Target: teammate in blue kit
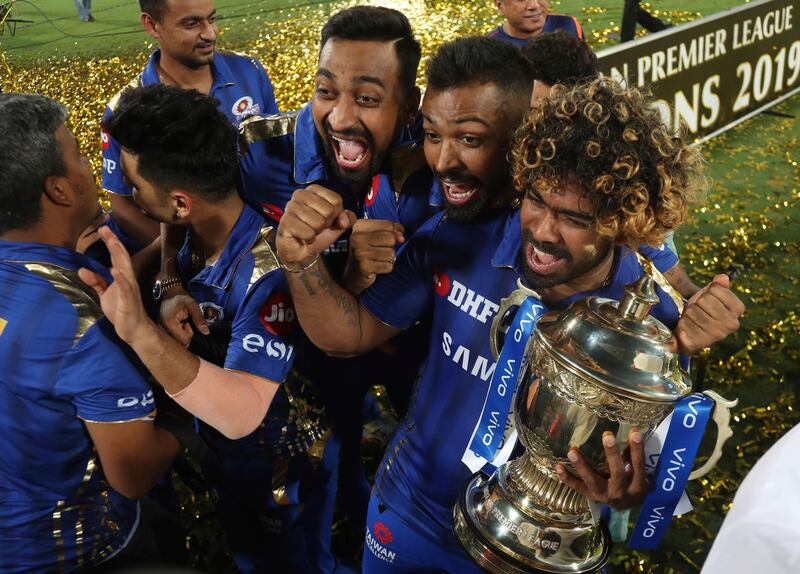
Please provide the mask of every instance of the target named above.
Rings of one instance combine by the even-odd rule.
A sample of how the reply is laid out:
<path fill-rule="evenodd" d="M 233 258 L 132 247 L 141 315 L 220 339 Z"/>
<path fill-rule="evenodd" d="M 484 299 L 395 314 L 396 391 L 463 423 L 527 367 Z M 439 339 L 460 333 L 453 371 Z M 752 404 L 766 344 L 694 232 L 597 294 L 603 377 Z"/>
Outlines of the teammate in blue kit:
<path fill-rule="evenodd" d="M 129 87 L 143 86 L 161 83 L 187 89 L 193 89 L 218 99 L 220 111 L 237 127 L 246 117 L 257 114 L 276 114 L 278 110 L 271 82 L 262 65 L 253 57 L 215 49 L 218 33 L 214 0 L 140 0 L 141 20 L 145 30 L 159 45 L 142 72 L 130 82 Z M 159 235 L 159 224 L 145 217 L 132 200 L 130 187 L 125 182 L 120 167 L 120 146 L 106 131 L 100 131 L 103 163 L 102 186 L 108 191 L 113 213 L 123 231 L 142 245 L 148 244 Z M 244 191 L 259 184 L 266 168 L 260 158 L 244 153 L 240 164 Z M 109 103 L 105 111 L 104 120 L 112 114 L 120 97 L 119 92 Z"/>
<path fill-rule="evenodd" d="M 165 472 L 180 449 L 178 439 L 155 423 L 155 402 L 145 371 L 103 315 L 93 292 L 78 279 L 78 268 L 87 267 L 110 280 L 105 269 L 74 250 L 79 238 L 100 211 L 91 167 L 65 123 L 67 112 L 63 106 L 43 96 L 4 93 L 0 97 L 0 286 L 0 445 L 0 572 L 31 573 L 72 572 L 104 564 L 109 567 L 159 561 L 167 557 L 163 539 L 156 541 L 151 525 L 155 515 L 154 502 L 139 500 Z"/>
<path fill-rule="evenodd" d="M 251 433 L 233 440 L 210 424 L 200 423 L 200 434 L 222 463 L 218 483 L 219 511 L 235 561 L 242 572 L 341 572 L 329 549 L 336 485 L 337 442 L 332 439 L 313 385 L 328 359 L 304 340 L 297 326 L 286 282 L 270 247 L 274 227 L 260 212 L 243 202 L 236 189 L 236 130 L 216 108 L 213 100 L 196 92 L 156 85 L 125 92 L 105 126 L 121 145 L 122 172 L 133 187 L 136 203 L 153 219 L 189 227 L 177 258 L 182 282 L 205 316 L 208 333 L 194 338 L 188 325 L 179 341 L 203 359 L 266 386 L 271 397 L 268 410 Z"/>
<path fill-rule="evenodd" d="M 268 168 L 257 190 L 247 189 L 246 200 L 262 208 L 271 218 L 280 219 L 286 204 L 298 188 L 325 188 L 339 195 L 347 207 L 360 217 L 352 232 L 343 236 L 323 254 L 327 263 L 354 294 L 372 284 L 377 274 L 389 270 L 397 248 L 403 239 L 438 210 L 441 200 L 423 156 L 421 122 L 418 112 L 419 90 L 415 84 L 421 49 L 407 18 L 402 13 L 387 8 L 360 6 L 337 12 L 323 27 L 312 102 L 294 114 L 246 119 L 241 128 L 242 141 L 249 154 L 258 156 Z M 405 404 L 425 346 L 420 336 L 411 335 L 393 344 L 396 350 L 391 354 L 379 351 L 356 361 L 342 361 L 329 373 L 325 390 L 336 433 L 342 438 L 342 474 L 339 482 L 345 510 L 360 533 L 365 517 L 370 488 L 361 469 L 360 451 L 363 397 L 370 385 L 384 383 L 397 404 Z M 180 309 L 181 317 L 200 315 L 189 303 Z M 164 324 L 175 333 L 181 329 L 179 322 L 165 317 Z M 298 199 L 311 190 L 299 189 Z"/>
<path fill-rule="evenodd" d="M 563 30 L 580 40 L 584 40 L 582 28 L 576 17 L 549 13 L 549 0 L 495 0 L 494 2 L 499 14 L 505 19 L 502 24 L 487 34 L 488 36 L 520 47 L 543 33 Z"/>
<path fill-rule="evenodd" d="M 289 203 L 277 233 L 278 260 L 303 271 L 288 277 L 298 316 L 309 338 L 327 352 L 343 355 L 360 354 L 413 324 L 423 313 L 434 313 L 429 351 L 413 405 L 389 447 L 375 482 L 366 532 L 364 572 L 479 572 L 457 543 L 450 527 L 453 503 L 472 472 L 463 455 L 480 414 L 494 366 L 489 345 L 489 329 L 501 298 L 513 291 L 520 280 L 538 291 L 547 307 L 560 310 L 576 299 L 591 295 L 619 298 L 623 286 L 642 273 L 641 264 L 628 245 L 659 244 L 666 232 L 682 223 L 701 183 L 699 154 L 671 135 L 639 94 L 601 80 L 568 91 L 558 87 L 522 125 L 513 158 L 513 186 L 504 161 L 510 132 L 522 116 L 530 100 L 531 83 L 513 59 L 491 39 L 467 38 L 444 46 L 428 65 L 428 89 L 422 108 L 425 119 L 425 156 L 441 181 L 449 210 L 427 222 L 402 248 L 392 272 L 382 276 L 357 300 L 334 282 L 316 256 L 355 220 L 332 194 L 320 193 L 313 202 Z M 680 320 L 675 303 L 663 293 L 654 315 L 674 327 L 683 352 L 691 353 L 736 331 L 743 307 L 721 275 L 690 300 Z M 624 508 L 642 500 L 645 493 L 642 436 L 633 431 L 630 440 L 632 468 L 625 472 L 617 445 L 607 446 L 607 458 L 617 457 L 610 477 L 593 472 L 577 450 L 570 451 L 579 476 L 556 469 L 563 480 L 593 500 Z M 468 204 L 479 199 L 484 207 L 470 213 Z M 483 77 L 475 72 L 484 63 Z"/>

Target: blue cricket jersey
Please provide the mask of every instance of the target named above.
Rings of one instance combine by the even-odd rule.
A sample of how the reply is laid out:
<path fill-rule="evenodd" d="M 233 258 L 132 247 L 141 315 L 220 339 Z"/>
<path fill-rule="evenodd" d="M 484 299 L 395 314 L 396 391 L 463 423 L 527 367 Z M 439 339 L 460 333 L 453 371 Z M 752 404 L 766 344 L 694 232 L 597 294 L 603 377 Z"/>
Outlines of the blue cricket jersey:
<path fill-rule="evenodd" d="M 83 422 L 116 423 L 152 419 L 155 413 L 153 396 L 143 368 L 129 347 L 120 341 L 102 312 L 94 292 L 76 277 L 79 267 L 87 267 L 111 279 L 106 270 L 92 259 L 67 249 L 51 245 L 0 241 L 0 394 L 0 539 L 0 572 L 68 572 L 98 564 L 123 548 L 137 526 L 139 502 L 123 497 L 108 485 L 91 439 Z"/>
<path fill-rule="evenodd" d="M 271 82 L 265 70 L 258 60 L 252 57 L 228 51 L 216 51 L 211 66 L 213 82 L 209 95 L 219 100 L 219 108 L 237 128 L 244 119 L 252 115 L 265 114 L 277 114 L 278 110 Z M 129 197 L 133 190 L 124 182 L 120 161 L 120 146 L 105 130 L 101 128 L 101 142 L 103 163 L 102 178 L 103 188 L 112 193 Z M 261 162 L 261 158 L 245 153 L 240 159 L 240 171 L 244 190 L 258 186 L 266 168 Z M 161 83 L 158 71 L 158 63 L 160 56 L 160 49 L 155 49 L 142 73 L 129 83 L 126 87 L 140 87 Z M 103 118 L 103 122 L 112 114 L 122 92 L 120 92 L 108 103 Z"/>
<path fill-rule="evenodd" d="M 211 332 L 209 336 L 195 335 L 191 349 L 203 358 L 230 370 L 243 372 L 281 384 L 261 425 L 253 433 L 239 440 L 230 440 L 209 426 L 201 423 L 201 433 L 216 450 L 228 452 L 260 452 L 280 457 L 287 457 L 304 452 L 323 435 L 327 427 L 310 376 L 303 376 L 311 369 L 315 354 L 322 357 L 321 352 L 312 349 L 300 331 L 283 271 L 279 266 L 270 243 L 275 226 L 249 205 L 245 205 L 220 256 L 214 264 L 195 270 L 190 231 L 178 256 L 178 265 L 189 292 L 201 307 Z"/>
<path fill-rule="evenodd" d="M 557 14 L 548 14 L 546 18 L 542 33 L 551 32 L 558 30 L 565 30 L 580 40 L 584 40 L 584 37 L 581 25 L 575 17 Z M 496 38 L 503 41 L 514 44 L 521 47 L 528 43 L 530 39 L 518 38 L 507 34 L 501 25 L 488 33 L 487 36 Z"/>
<path fill-rule="evenodd" d="M 523 277 L 519 261 L 521 234 L 519 211 L 506 211 L 469 223 L 454 223 L 441 214 L 426 222 L 401 250 L 392 273 L 379 276 L 375 284 L 361 295 L 360 303 L 380 321 L 404 330 L 432 310 L 432 329 L 426 362 L 407 416 L 387 449 L 384 462 L 375 479 L 376 493 L 388 506 L 416 528 L 445 545 L 458 546 L 450 530 L 452 508 L 471 471 L 460 461 L 481 412 L 495 364 L 489 345 L 491 323 L 502 299 L 515 290 L 518 278 Z M 642 270 L 634 254 L 619 247 L 612 282 L 600 289 L 576 294 L 548 307 L 556 310 L 564 308 L 575 300 L 591 295 L 621 299 L 624 285 L 641 276 Z M 672 328 L 677 321 L 678 313 L 673 301 L 657 288 L 662 301 L 651 312 Z M 665 251 L 653 250 L 659 257 L 658 268 L 666 270 L 678 261 Z"/>

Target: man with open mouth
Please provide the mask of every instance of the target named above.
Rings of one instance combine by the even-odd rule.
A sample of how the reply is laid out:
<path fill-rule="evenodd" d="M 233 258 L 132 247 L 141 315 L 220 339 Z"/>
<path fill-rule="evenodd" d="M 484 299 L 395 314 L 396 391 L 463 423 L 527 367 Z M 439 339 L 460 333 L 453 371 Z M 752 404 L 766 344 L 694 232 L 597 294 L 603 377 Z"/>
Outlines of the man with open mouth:
<path fill-rule="evenodd" d="M 328 354 L 358 355 L 382 343 L 429 313 L 433 314 L 430 345 L 413 404 L 389 446 L 376 478 L 368 516 L 363 568 L 366 573 L 427 571 L 480 572 L 460 547 L 451 530 L 452 509 L 462 487 L 473 471 L 465 450 L 480 414 L 495 367 L 489 345 L 489 330 L 500 301 L 522 282 L 537 290 L 547 307 L 558 310 L 589 294 L 619 299 L 623 286 L 642 274 L 642 264 L 629 246 L 658 245 L 669 230 L 681 224 L 704 186 L 699 153 L 671 134 L 640 94 L 602 79 L 568 89 L 558 87 L 518 128 L 509 186 L 497 166 L 506 167 L 501 141 L 507 142 L 517 104 L 530 102 L 531 82 L 515 62 L 516 49 L 487 38 L 466 38 L 443 46 L 429 64 L 425 104 L 426 156 L 433 170 L 442 177 L 444 194 L 455 200 L 487 194 L 486 207 L 465 221 L 444 212 L 425 223 L 401 250 L 391 273 L 383 275 L 356 299 L 333 281 L 317 254 L 355 220 L 335 195 L 320 190 L 313 203 L 289 202 L 277 234 L 278 260 L 299 271 L 288 277 L 298 317 L 308 337 Z M 691 353 L 734 332 L 744 308 L 721 275 L 692 298 L 680 317 L 675 302 L 663 292 L 653 314 L 674 328 L 683 353 Z M 631 447 L 630 471 L 618 458 L 609 477 L 592 472 L 578 451 L 571 451 L 579 476 L 556 467 L 560 478 L 590 498 L 624 509 L 642 500 L 645 493 L 642 435 L 635 430 L 626 438 Z M 470 84 L 444 82 L 448 76 L 473 78 Z M 621 457 L 616 443 L 607 447 L 606 457 Z"/>

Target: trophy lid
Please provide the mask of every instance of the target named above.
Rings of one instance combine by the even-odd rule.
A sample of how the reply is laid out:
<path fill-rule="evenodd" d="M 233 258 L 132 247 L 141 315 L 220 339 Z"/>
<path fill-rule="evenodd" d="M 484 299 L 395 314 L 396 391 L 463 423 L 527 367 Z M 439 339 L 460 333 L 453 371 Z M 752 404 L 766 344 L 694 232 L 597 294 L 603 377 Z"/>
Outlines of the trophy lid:
<path fill-rule="evenodd" d="M 674 402 L 691 392 L 691 383 L 679 364 L 677 344 L 670 330 L 660 321 L 649 315 L 652 306 L 660 302 L 651 276 L 644 274 L 639 280 L 625 287 L 625 295 L 621 302 L 599 297 L 590 297 L 573 303 L 569 308 L 558 314 L 549 313 L 540 318 L 533 340 L 549 356 L 571 372 L 604 388 L 628 397 L 654 402 Z"/>

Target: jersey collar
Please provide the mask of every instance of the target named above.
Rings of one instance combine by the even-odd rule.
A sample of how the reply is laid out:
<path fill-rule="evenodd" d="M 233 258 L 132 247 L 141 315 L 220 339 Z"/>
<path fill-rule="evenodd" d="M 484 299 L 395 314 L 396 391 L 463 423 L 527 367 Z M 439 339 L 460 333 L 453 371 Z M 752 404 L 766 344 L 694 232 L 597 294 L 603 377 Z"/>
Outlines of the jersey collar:
<path fill-rule="evenodd" d="M 235 85 L 235 77 L 231 71 L 223 55 L 215 51 L 211 66 L 213 81 L 211 91 L 212 95 L 218 88 L 227 87 Z M 142 85 L 149 85 L 161 83 L 161 79 L 158 73 L 158 65 L 161 53 L 160 49 L 155 49 L 151 55 L 147 64 L 142 73 Z"/>
<path fill-rule="evenodd" d="M 239 263 L 251 248 L 265 222 L 264 217 L 246 203 L 239 217 L 220 256 L 214 264 L 204 269 L 188 280 L 191 282 L 198 281 L 206 285 L 223 290 L 228 288 Z M 188 231 L 183 246 L 178 255 L 178 263 L 185 277 L 189 275 L 192 265 L 191 231 Z"/>
<path fill-rule="evenodd" d="M 506 213 L 506 220 L 501 240 L 492 258 L 492 265 L 495 267 L 501 267 L 517 269 L 518 256 L 521 245 L 521 232 L 520 213 L 519 209 L 515 209 Z"/>
<path fill-rule="evenodd" d="M 64 247 L 49 244 L 29 242 L 0 241 L 0 261 L 17 262 L 37 262 L 53 264 L 75 272 L 82 267 L 87 268 L 102 276 L 110 283 L 112 279 L 108 269 L 95 260 L 85 255 Z"/>

